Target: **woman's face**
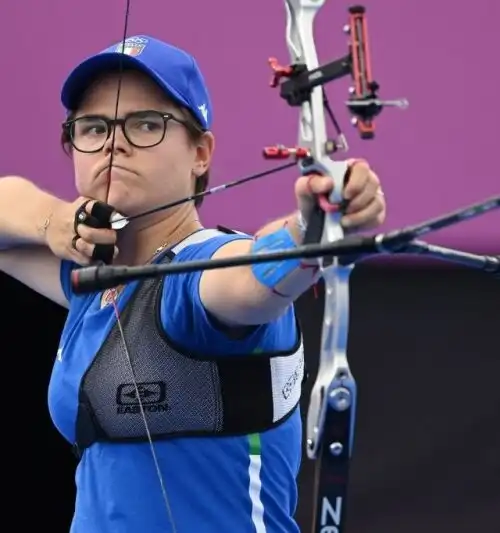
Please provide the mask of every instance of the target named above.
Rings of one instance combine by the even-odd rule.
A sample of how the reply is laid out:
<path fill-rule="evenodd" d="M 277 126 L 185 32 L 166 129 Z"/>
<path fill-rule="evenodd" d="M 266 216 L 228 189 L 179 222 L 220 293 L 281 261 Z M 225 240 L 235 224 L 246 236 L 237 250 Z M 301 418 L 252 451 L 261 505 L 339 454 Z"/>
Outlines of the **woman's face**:
<path fill-rule="evenodd" d="M 213 137 L 206 133 L 196 144 L 191 140 L 185 126 L 170 119 L 167 124 L 166 138 L 159 144 L 148 148 L 137 148 L 127 141 L 120 126 L 116 126 L 111 173 L 109 169 L 113 134 L 109 136 L 103 149 L 96 153 L 83 153 L 73 149 L 73 156 L 76 187 L 80 195 L 100 200 L 112 205 L 122 214 L 133 215 L 154 207 L 191 195 L 194 189 L 194 180 L 208 169 L 213 149 Z M 122 74 L 119 99 L 118 118 L 124 117 L 131 113 L 148 110 L 170 113 L 182 120 L 186 118 L 153 81 L 140 73 L 127 71 Z M 97 115 L 112 119 L 115 115 L 119 77 L 117 72 L 100 78 L 88 89 L 74 118 L 86 115 Z M 149 131 L 150 125 L 139 126 Z"/>

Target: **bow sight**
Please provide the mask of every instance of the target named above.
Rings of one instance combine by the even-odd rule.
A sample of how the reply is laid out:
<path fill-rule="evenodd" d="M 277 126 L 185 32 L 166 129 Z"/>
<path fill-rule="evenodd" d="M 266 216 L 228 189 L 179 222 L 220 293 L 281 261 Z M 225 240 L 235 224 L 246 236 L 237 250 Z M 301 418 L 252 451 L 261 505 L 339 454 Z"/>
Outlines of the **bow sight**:
<path fill-rule="evenodd" d="M 409 107 L 406 99 L 383 101 L 378 98 L 379 84 L 373 80 L 372 75 L 367 24 L 364 6 L 352 6 L 349 10 L 349 22 L 344 27 L 344 32 L 350 36 L 347 55 L 311 70 L 303 63 L 298 62 L 287 66 L 281 66 L 276 58 L 270 58 L 269 63 L 273 71 L 270 87 L 279 87 L 281 96 L 290 106 L 297 107 L 309 102 L 312 90 L 316 87 L 347 76 L 351 77 L 354 83 L 349 89 L 349 98 L 345 103 L 352 116 L 352 123 L 357 129 L 362 139 L 373 139 L 375 135 L 374 119 L 379 115 L 384 107 L 392 106 L 403 109 Z M 337 133 L 337 140 L 328 140 L 324 148 L 327 155 L 339 150 L 347 151 L 348 145 L 328 102 L 328 98 L 323 90 L 323 98 L 325 109 L 331 120 Z M 308 150 L 300 147 L 290 148 L 280 145 L 264 148 L 264 158 L 269 159 L 282 159 L 292 156 L 299 160 L 309 156 Z"/>

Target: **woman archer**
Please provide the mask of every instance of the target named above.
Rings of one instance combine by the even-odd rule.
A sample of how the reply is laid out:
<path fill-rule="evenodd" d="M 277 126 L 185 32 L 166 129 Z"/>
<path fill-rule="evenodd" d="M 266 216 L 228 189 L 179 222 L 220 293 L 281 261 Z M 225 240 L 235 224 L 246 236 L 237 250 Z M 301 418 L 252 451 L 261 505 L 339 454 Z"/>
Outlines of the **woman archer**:
<path fill-rule="evenodd" d="M 184 51 L 149 36 L 135 36 L 128 41 L 135 55 L 123 55 L 117 44 L 77 64 L 62 87 L 61 100 L 67 111 L 61 141 L 71 157 L 78 198 L 70 203 L 47 193 L 25 177 L 5 176 L 0 182 L 0 237 L 5 244 L 0 254 L 0 269 L 68 310 L 48 390 L 50 415 L 59 433 L 79 451 L 72 533 L 185 533 L 256 532 L 278 533 L 299 531 L 294 519 L 297 496 L 296 479 L 301 459 L 300 380 L 283 395 L 283 385 L 293 371 L 302 372 L 302 343 L 292 303 L 317 280 L 315 262 L 284 261 L 270 274 L 263 265 L 190 273 L 130 284 L 113 292 L 121 318 L 130 362 L 126 355 L 109 292 L 74 295 L 69 278 L 73 269 L 103 259 L 126 265 L 219 258 L 300 245 L 304 236 L 304 223 L 318 194 L 331 193 L 332 181 L 325 176 L 299 177 L 295 184 L 297 210 L 260 228 L 258 235 L 228 234 L 202 226 L 197 209 L 201 202 L 192 202 L 136 220 L 118 232 L 100 222 L 114 212 L 130 216 L 206 189 L 216 139 L 210 129 L 213 118 L 209 93 L 195 59 Z M 365 161 L 351 161 L 350 178 L 342 194 L 350 202 L 342 223 L 352 230 L 378 227 L 386 217 L 378 178 Z M 140 398 L 154 445 L 152 449 L 137 405 Z M 139 389 L 139 399 L 131 377 L 131 364 Z M 169 492 L 166 503 L 159 480 Z M 118 84 L 119 104 L 115 119 Z"/>

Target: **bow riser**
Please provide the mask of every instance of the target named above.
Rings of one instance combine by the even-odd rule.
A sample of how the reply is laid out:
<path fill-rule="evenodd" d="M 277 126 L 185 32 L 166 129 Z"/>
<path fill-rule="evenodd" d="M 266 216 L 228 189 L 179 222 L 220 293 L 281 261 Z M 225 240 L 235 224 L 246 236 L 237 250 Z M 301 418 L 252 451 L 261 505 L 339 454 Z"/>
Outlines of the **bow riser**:
<path fill-rule="evenodd" d="M 326 531 L 343 532 L 350 464 L 355 430 L 357 387 L 349 367 L 347 356 L 347 344 L 349 328 L 349 280 L 352 266 L 332 266 L 323 270 L 325 289 L 325 299 L 321 347 L 317 377 L 312 389 L 307 417 L 307 439 L 306 448 L 309 459 L 316 459 L 315 494 L 315 513 L 312 532 L 319 533 Z"/>
<path fill-rule="evenodd" d="M 353 266 L 341 266 L 337 258 L 322 258 L 320 262 L 321 273 L 325 288 L 325 297 L 321 347 L 319 357 L 318 373 L 311 393 L 306 424 L 308 458 L 316 460 L 315 515 L 313 531 L 323 531 L 325 527 L 340 532 L 343 528 L 349 466 L 354 429 L 356 394 L 356 385 L 349 368 L 346 352 L 349 326 L 349 279 Z M 298 146 L 308 151 L 308 156 L 298 161 L 301 174 L 306 175 L 315 172 L 331 177 L 334 187 L 329 199 L 331 204 L 342 205 L 344 183 L 348 168 L 347 163 L 334 161 L 330 158 L 325 111 L 325 98 L 323 84 L 310 84 L 315 78 L 320 79 L 324 76 L 319 64 L 314 38 L 314 19 L 324 1 L 315 2 L 311 0 L 286 0 L 287 14 L 287 43 L 292 65 L 290 71 L 296 75 L 289 80 L 301 84 L 295 86 L 296 93 L 291 92 L 292 103 L 301 106 L 299 127 Z M 305 241 L 330 243 L 343 239 L 344 233 L 341 223 L 342 213 L 340 209 L 327 214 L 316 209 L 309 218 Z"/>

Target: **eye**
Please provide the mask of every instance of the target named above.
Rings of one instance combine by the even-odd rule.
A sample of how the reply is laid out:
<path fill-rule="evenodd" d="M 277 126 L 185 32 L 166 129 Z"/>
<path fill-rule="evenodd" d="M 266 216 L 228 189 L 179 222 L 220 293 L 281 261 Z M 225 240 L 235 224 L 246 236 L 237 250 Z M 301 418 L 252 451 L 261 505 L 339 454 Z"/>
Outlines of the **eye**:
<path fill-rule="evenodd" d="M 143 120 L 139 122 L 139 127 L 144 131 L 149 131 L 153 132 L 156 131 L 162 127 L 157 121 L 151 120 Z"/>
<path fill-rule="evenodd" d="M 78 135 L 89 136 L 94 136 L 105 135 L 107 132 L 107 124 L 99 120 L 82 120 L 75 123 L 75 131 Z"/>
<path fill-rule="evenodd" d="M 143 133 L 154 133 L 164 129 L 163 118 L 158 116 L 144 115 L 146 116 L 140 116 L 134 117 L 129 120 L 129 125 L 133 130 L 142 132 Z"/>

